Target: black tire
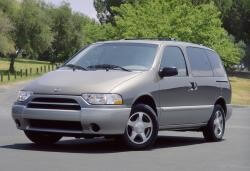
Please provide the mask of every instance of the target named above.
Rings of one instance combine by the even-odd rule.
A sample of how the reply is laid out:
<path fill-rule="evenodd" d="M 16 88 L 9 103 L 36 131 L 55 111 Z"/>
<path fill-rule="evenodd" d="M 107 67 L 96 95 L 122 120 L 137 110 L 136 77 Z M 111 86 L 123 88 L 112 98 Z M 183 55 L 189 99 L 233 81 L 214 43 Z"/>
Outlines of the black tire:
<path fill-rule="evenodd" d="M 205 139 L 205 140 L 215 142 L 220 141 L 224 138 L 223 137 L 225 130 L 225 113 L 223 109 L 220 105 L 215 105 L 214 108 L 213 113 L 207 125 L 203 130 L 203 135 Z M 217 127 L 216 126 L 215 122 L 218 123 L 217 121 L 219 121 L 220 125 L 220 129 Z M 219 119 L 217 119 L 218 111 L 221 115 L 221 118 Z"/>
<path fill-rule="evenodd" d="M 135 106 L 134 106 L 131 111 L 131 114 L 127 123 L 124 135 L 122 136 L 123 140 L 127 146 L 133 149 L 144 149 L 152 147 L 156 140 L 157 139 L 159 126 L 158 125 L 157 116 L 155 112 L 150 106 L 143 104 L 139 104 Z M 140 114 L 142 114 L 142 119 L 141 119 L 143 123 L 146 123 L 144 127 L 143 125 L 143 129 L 140 129 L 140 128 L 136 126 L 132 127 L 128 125 L 130 119 L 133 119 L 133 117 L 137 117 L 136 115 L 138 115 L 138 118 L 134 121 L 132 122 L 136 123 L 140 123 L 139 122 L 138 120 Z M 132 131 L 135 132 L 137 131 L 139 133 L 135 136 L 140 136 L 134 138 L 134 143 L 131 139 L 131 135 L 130 137 Z M 146 141 L 144 142 L 142 141 L 144 141 L 141 135 L 144 133 Z M 152 126 L 146 128 L 146 124 Z M 141 136 L 141 140 L 139 140 L 140 138 Z"/>
<path fill-rule="evenodd" d="M 50 145 L 55 143 L 59 141 L 62 137 L 61 135 L 49 134 L 37 132 L 24 131 L 24 132 L 28 139 L 36 144 L 41 145 Z"/>

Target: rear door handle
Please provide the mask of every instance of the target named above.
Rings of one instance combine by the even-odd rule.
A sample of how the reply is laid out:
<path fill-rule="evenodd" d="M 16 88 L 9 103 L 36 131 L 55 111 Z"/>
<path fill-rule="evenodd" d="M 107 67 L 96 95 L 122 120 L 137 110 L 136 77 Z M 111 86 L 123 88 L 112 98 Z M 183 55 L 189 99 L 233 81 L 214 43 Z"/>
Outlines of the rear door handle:
<path fill-rule="evenodd" d="M 196 82 L 190 82 L 190 86 L 191 85 L 188 90 L 189 91 L 194 91 L 198 90 L 198 86 Z"/>

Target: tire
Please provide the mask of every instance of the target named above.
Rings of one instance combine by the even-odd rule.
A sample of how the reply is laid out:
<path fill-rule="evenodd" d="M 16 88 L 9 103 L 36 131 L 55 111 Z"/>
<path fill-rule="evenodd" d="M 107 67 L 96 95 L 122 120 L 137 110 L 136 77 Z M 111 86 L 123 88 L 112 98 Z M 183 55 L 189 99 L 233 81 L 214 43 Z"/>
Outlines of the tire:
<path fill-rule="evenodd" d="M 223 137 L 225 130 L 225 113 L 223 109 L 220 105 L 215 105 L 212 116 L 211 117 L 207 125 L 203 130 L 203 135 L 205 139 L 205 140 L 215 142 L 221 141 L 223 138 Z"/>
<path fill-rule="evenodd" d="M 41 145 L 50 145 L 55 143 L 59 141 L 62 137 L 63 136 L 53 134 L 49 134 L 37 132 L 24 131 L 24 132 L 28 139 L 36 144 Z"/>
<path fill-rule="evenodd" d="M 133 149 L 143 149 L 152 147 L 156 140 L 158 135 L 158 123 L 156 114 L 152 108 L 150 106 L 142 104 L 139 104 L 132 108 L 131 114 L 128 120 L 123 138 L 124 141 L 127 146 Z"/>

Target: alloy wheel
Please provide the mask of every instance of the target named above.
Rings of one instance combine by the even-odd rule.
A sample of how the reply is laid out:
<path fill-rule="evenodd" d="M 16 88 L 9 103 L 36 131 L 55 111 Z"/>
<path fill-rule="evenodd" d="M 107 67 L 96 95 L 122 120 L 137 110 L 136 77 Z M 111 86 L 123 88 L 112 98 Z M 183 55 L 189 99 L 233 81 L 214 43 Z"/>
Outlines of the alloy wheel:
<path fill-rule="evenodd" d="M 220 138 L 222 135 L 224 131 L 224 121 L 222 112 L 218 110 L 217 112 L 216 110 L 215 117 L 213 124 L 214 128 L 214 133 L 217 138 Z"/>
<path fill-rule="evenodd" d="M 153 123 L 149 115 L 143 112 L 137 112 L 133 114 L 132 114 L 129 119 L 127 123 L 127 132 L 126 130 L 129 140 L 136 144 L 142 144 L 148 141 L 150 138 L 152 134 L 153 128 Z"/>

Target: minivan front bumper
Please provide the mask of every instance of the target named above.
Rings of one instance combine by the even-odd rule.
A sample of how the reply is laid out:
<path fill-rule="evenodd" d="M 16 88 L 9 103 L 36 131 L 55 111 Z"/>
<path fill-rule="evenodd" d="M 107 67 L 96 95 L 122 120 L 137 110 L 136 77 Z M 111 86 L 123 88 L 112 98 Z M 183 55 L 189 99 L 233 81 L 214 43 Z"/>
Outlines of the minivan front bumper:
<path fill-rule="evenodd" d="M 131 109 L 123 106 L 117 107 L 119 106 L 109 106 L 95 107 L 91 106 L 83 105 L 80 110 L 66 110 L 46 109 L 28 108 L 27 105 L 22 105 L 15 103 L 12 107 L 12 116 L 16 124 L 17 128 L 22 130 L 29 131 L 35 131 L 56 133 L 69 134 L 79 134 L 114 135 L 123 134 L 125 130 L 127 121 L 129 117 Z M 59 123 L 66 123 L 68 126 L 67 122 L 71 124 L 74 123 L 78 123 L 81 125 L 81 129 L 69 129 L 66 127 L 54 125 L 48 124 L 53 127 L 45 127 L 42 125 L 35 126 L 31 124 L 33 120 L 38 121 L 43 121 L 47 126 L 46 122 L 51 122 L 55 121 Z M 81 105 L 83 103 L 81 99 Z"/>

